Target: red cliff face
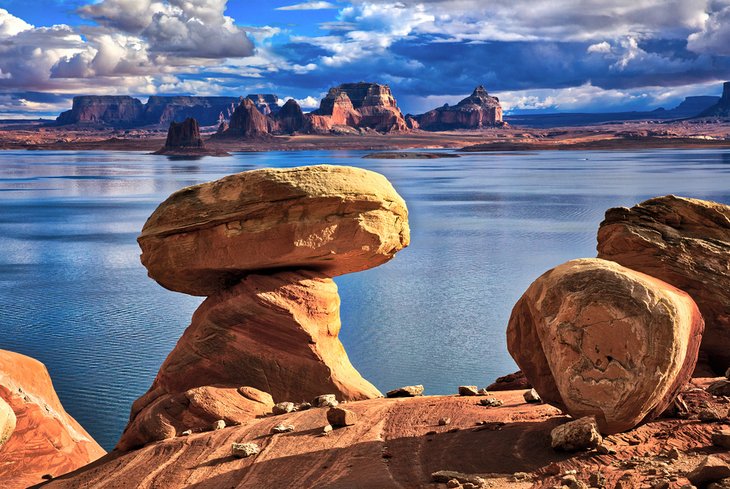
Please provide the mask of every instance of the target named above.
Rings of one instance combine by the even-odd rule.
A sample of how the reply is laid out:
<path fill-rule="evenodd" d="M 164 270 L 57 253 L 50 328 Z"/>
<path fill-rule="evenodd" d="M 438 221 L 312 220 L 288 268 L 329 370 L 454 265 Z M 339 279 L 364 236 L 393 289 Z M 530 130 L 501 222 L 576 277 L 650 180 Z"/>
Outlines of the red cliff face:
<path fill-rule="evenodd" d="M 188 118 L 180 123 L 172 122 L 170 125 L 165 145 L 165 148 L 203 148 L 204 146 L 200 133 L 198 122 L 192 118 Z"/>
<path fill-rule="evenodd" d="M 306 125 L 306 119 L 298 103 L 293 99 L 289 99 L 274 116 L 278 126 L 278 131 L 291 134 L 304 130 Z"/>
<path fill-rule="evenodd" d="M 480 129 L 479 128 L 502 125 L 502 110 L 498 98 L 489 96 L 484 87 L 478 86 L 470 96 L 462 100 L 455 106 L 446 105 L 415 117 L 420 128 L 426 130 Z"/>
<path fill-rule="evenodd" d="M 242 100 L 231 116 L 228 129 L 222 133 L 225 136 L 252 138 L 265 136 L 271 133 L 275 128 L 275 122 L 269 117 L 261 113 L 250 99 L 247 98 Z"/>
<path fill-rule="evenodd" d="M 73 418 L 66 413 L 54 389 L 48 372 L 43 364 L 29 357 L 0 349 L 0 398 L 10 407 L 16 420 L 15 426 L 6 442 L 0 448 L 0 483 L 11 484 L 10 487 L 24 487 L 42 482 L 41 477 L 46 474 L 57 476 L 76 469 L 102 456 L 106 453 Z M 7 429 L 7 423 L 2 421 L 1 432 L 4 425 Z"/>
<path fill-rule="evenodd" d="M 382 132 L 407 131 L 408 126 L 388 86 L 374 83 L 359 82 L 343 84 L 330 89 L 326 97 L 322 101 L 319 109 L 311 115 L 327 117 L 330 126 L 345 125 L 355 128 L 371 129 Z M 315 121 L 317 126 L 326 127 L 328 123 L 321 121 Z"/>
<path fill-rule="evenodd" d="M 132 126 L 140 122 L 144 107 L 138 99 L 127 96 L 78 96 L 73 98 L 72 109 L 61 114 L 57 119 L 58 124 L 102 124 L 124 126 Z"/>

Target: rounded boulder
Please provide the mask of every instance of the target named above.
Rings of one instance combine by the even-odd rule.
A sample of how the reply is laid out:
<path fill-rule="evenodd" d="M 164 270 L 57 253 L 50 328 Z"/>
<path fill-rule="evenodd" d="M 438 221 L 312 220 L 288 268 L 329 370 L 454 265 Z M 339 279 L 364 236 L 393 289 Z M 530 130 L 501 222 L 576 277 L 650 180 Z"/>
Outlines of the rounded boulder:
<path fill-rule="evenodd" d="M 603 434 L 625 431 L 662 413 L 689 379 L 696 364 L 704 323 L 696 304 L 686 293 L 660 280 L 602 259 L 580 259 L 567 262 L 545 273 L 530 286 L 514 307 L 507 331 L 508 350 L 543 400 L 566 411 L 575 418 L 594 415 Z"/>

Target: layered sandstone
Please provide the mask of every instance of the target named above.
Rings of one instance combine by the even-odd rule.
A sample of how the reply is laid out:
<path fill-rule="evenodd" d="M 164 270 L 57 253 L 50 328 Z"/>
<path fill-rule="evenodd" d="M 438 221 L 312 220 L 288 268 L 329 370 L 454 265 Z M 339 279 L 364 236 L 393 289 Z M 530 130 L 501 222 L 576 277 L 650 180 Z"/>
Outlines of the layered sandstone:
<path fill-rule="evenodd" d="M 507 330 L 508 350 L 543 400 L 566 411 L 574 417 L 595 416 L 602 432 L 610 434 L 628 430 L 661 414 L 674 399 L 680 388 L 689 380 L 694 369 L 703 329 L 702 317 L 694 301 L 684 292 L 660 280 L 609 261 L 597 259 L 581 259 L 567 262 L 543 274 L 528 289 L 514 307 Z"/>
<path fill-rule="evenodd" d="M 48 474 L 55 476 L 74 470 L 104 455 L 104 451 L 91 437 L 63 408 L 54 389 L 48 372 L 41 362 L 20 354 L 0 349 L 0 403 L 9 408 L 0 410 L 0 437 L 10 435 L 0 449 L 0 482 L 13 487 L 24 487 L 41 481 L 41 476 Z"/>
<path fill-rule="evenodd" d="M 142 104 L 138 99 L 128 96 L 77 96 L 73 98 L 72 109 L 61 113 L 56 121 L 59 125 L 76 124 L 102 124 L 116 126 L 133 126 L 141 121 L 144 108 Z"/>
<path fill-rule="evenodd" d="M 360 129 L 370 129 L 380 132 L 408 131 L 408 126 L 388 86 L 375 83 L 360 82 L 358 83 L 346 83 L 330 89 L 326 97 L 321 101 L 319 109 L 311 114 L 316 117 L 325 117 L 330 126 L 347 126 Z M 315 127 L 327 126 L 321 121 L 315 121 Z"/>
<path fill-rule="evenodd" d="M 470 96 L 462 100 L 455 106 L 449 106 L 448 104 L 415 117 L 419 127 L 426 130 L 479 129 L 485 127 L 498 126 L 503 124 L 502 115 L 502 109 L 498 98 L 489 95 L 484 87 L 479 85 Z"/>
<path fill-rule="evenodd" d="M 329 126 L 338 125 L 358 126 L 362 117 L 360 113 L 356 111 L 347 93 L 338 87 L 330 88 L 326 96 L 321 100 L 319 109 L 311 114 L 315 116 L 327 116 Z"/>
<path fill-rule="evenodd" d="M 707 356 L 711 367 L 719 374 L 724 372 L 730 364 L 730 206 L 718 203 L 669 195 L 648 200 L 631 208 L 616 208 L 608 210 L 598 232 L 598 256 L 665 281 L 687 292 L 697 303 L 705 320 L 706 328 L 700 351 Z"/>
<path fill-rule="evenodd" d="M 148 219 L 138 239 L 142 252 L 142 260 L 150 276 L 166 288 L 194 295 L 210 295 L 235 283 L 248 273 L 286 268 L 316 270 L 327 276 L 334 276 L 375 267 L 391 259 L 396 252 L 408 245 L 410 239 L 405 202 L 382 175 L 357 168 L 322 165 L 300 168 L 255 170 L 228 176 L 213 182 L 186 188 L 172 194 Z"/>
<path fill-rule="evenodd" d="M 246 172 L 178 191 L 159 206 L 145 225 L 139 238 L 143 262 L 151 277 L 169 289 L 208 297 L 194 314 L 192 322 L 161 367 L 149 391 L 134 403 L 129 423 L 117 447 L 122 451 L 203 428 L 224 411 L 210 406 L 229 405 L 240 385 L 267 395 L 271 402 L 254 405 L 230 421 L 238 423 L 270 409 L 272 402 L 307 401 L 323 394 L 333 394 L 340 402 L 380 397 L 380 393 L 353 368 L 338 337 L 340 325 L 338 290 L 331 277 L 377 266 L 409 244 L 409 233 L 406 204 L 382 175 L 356 168 L 328 166 L 283 169 L 269 169 Z M 207 388 L 206 410 L 193 403 L 190 392 Z"/>
<path fill-rule="evenodd" d="M 272 116 L 276 115 L 280 109 L 278 96 L 274 94 L 250 94 L 245 97 L 252 101 L 256 107 L 263 115 Z"/>
<path fill-rule="evenodd" d="M 150 96 L 141 115 L 140 125 L 167 125 L 173 122 L 179 122 L 189 118 L 194 118 L 203 126 L 209 126 L 217 124 L 219 114 L 228 110 L 231 105 L 238 103 L 238 97 L 211 97 L 189 96 Z"/>

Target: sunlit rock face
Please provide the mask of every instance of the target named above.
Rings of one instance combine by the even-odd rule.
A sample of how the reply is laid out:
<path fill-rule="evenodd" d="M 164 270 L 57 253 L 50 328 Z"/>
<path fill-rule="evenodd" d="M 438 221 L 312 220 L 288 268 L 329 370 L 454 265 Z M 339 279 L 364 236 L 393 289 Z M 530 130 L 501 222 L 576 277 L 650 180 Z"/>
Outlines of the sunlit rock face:
<path fill-rule="evenodd" d="M 674 399 L 680 388 L 689 380 L 694 369 L 703 330 L 703 320 L 698 308 L 688 294 L 660 280 L 609 261 L 598 259 L 581 259 L 567 262 L 543 274 L 527 290 L 514 307 L 507 330 L 508 350 L 543 400 L 566 411 L 574 417 L 595 416 L 601 431 L 607 434 L 628 430 L 661 414 Z"/>

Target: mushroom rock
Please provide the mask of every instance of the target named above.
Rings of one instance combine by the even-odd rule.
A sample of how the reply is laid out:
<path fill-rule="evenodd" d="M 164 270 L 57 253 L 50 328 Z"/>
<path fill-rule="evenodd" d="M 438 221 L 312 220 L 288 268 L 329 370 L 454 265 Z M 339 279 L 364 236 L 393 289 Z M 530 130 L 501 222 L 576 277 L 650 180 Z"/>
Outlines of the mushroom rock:
<path fill-rule="evenodd" d="M 85 465 L 104 455 L 104 451 L 92 438 L 64 409 L 54 389 L 48 372 L 43 364 L 32 358 L 0 349 L 0 438 L 10 435 L 0 449 L 0 482 L 11 483 L 13 487 L 24 487 L 40 482 L 43 474 L 61 475 Z M 14 423 L 14 429 L 9 429 Z"/>
<path fill-rule="evenodd" d="M 230 397 L 239 386 L 249 386 L 248 400 L 257 401 L 230 421 L 252 418 L 260 407 L 270 411 L 274 402 L 308 400 L 329 392 L 341 400 L 361 400 L 380 396 L 380 392 L 356 372 L 338 338 L 340 328 L 339 297 L 333 276 L 375 267 L 391 259 L 395 253 L 409 244 L 408 212 L 404 201 L 381 174 L 351 167 L 315 166 L 301 168 L 253 170 L 178 191 L 163 202 L 147 221 L 139 238 L 143 262 L 152 278 L 171 290 L 209 296 L 193 315 L 192 322 L 161 367 L 149 391 L 134 403 L 129 423 L 117 447 L 124 450 L 178 435 L 183 431 L 210 426 L 211 420 L 226 419 L 218 406 L 231 404 Z M 207 386 L 217 388 L 208 392 L 204 409 L 190 401 L 190 391 Z M 250 395 L 250 390 L 271 395 L 266 399 Z"/>
<path fill-rule="evenodd" d="M 160 385 L 153 384 L 153 387 L 133 404 L 129 423 L 116 447 L 119 450 L 126 451 L 153 441 L 158 441 L 177 436 L 188 430 L 195 432 L 208 431 L 213 423 L 222 419 L 227 426 L 237 425 L 254 418 L 271 412 L 273 405 L 272 397 L 266 393 L 250 387 L 239 388 L 204 385 L 181 391 L 168 391 Z"/>
<path fill-rule="evenodd" d="M 293 99 L 289 99 L 281 108 L 274 117 L 278 125 L 278 130 L 282 132 L 290 134 L 301 131 L 306 127 L 306 121 L 304 115 L 298 103 Z"/>
<path fill-rule="evenodd" d="M 405 203 L 385 177 L 374 172 L 350 167 L 321 165 L 317 166 L 283 169 L 262 169 L 231 175 L 216 181 L 186 188 L 174 193 L 158 207 L 147 221 L 138 239 L 142 252 L 141 259 L 151 277 L 168 289 L 195 295 L 210 295 L 235 283 L 248 273 L 286 268 L 316 270 L 329 277 L 371 268 L 386 262 L 409 243 L 408 213 Z"/>
<path fill-rule="evenodd" d="M 682 386 L 689 380 L 695 365 L 704 326 L 701 314 L 691 297 L 684 292 L 658 279 L 602 259 L 580 259 L 567 262 L 543 274 L 528 289 L 514 307 L 507 330 L 508 350 L 544 401 L 566 411 L 575 418 L 594 415 L 603 434 L 611 434 L 627 430 L 662 413 L 674 399 Z"/>
<path fill-rule="evenodd" d="M 706 327 L 701 346 L 701 353 L 707 357 L 710 366 L 718 374 L 722 374 L 730 365 L 730 206 L 718 203 L 669 195 L 648 200 L 631 208 L 614 208 L 608 210 L 598 232 L 598 256 L 661 279 L 688 293 L 697 303 L 706 323 Z"/>

